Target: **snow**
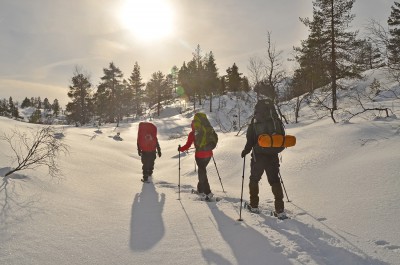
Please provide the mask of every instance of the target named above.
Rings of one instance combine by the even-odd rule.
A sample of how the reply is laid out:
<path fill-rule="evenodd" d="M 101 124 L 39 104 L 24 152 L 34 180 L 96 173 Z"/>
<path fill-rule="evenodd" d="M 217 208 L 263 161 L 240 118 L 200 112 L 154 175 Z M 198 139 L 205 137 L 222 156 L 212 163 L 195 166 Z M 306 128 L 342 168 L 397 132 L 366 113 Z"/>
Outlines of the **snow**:
<path fill-rule="evenodd" d="M 285 201 L 286 210 L 291 219 L 281 221 L 268 215 L 266 211 L 273 209 L 273 197 L 265 176 L 260 183 L 260 204 L 265 213 L 257 215 L 241 210 L 243 221 L 239 221 L 241 190 L 244 160 L 239 156 L 245 144 L 245 134 L 235 132 L 222 133 L 217 125 L 220 141 L 214 152 L 216 167 L 212 159 L 207 168 L 212 191 L 223 200 L 209 203 L 196 200 L 197 195 L 189 193 L 197 183 L 193 150 L 180 156 L 180 169 L 177 146 L 186 142 L 193 112 L 178 113 L 179 108 L 172 106 L 163 111 L 161 117 L 152 120 L 158 128 L 162 157 L 156 159 L 154 175 L 151 183 L 141 183 L 141 162 L 136 150 L 138 121 L 124 122 L 117 128 L 112 124 L 99 128 L 91 127 L 56 126 L 62 131 L 63 140 L 71 147 L 69 155 L 60 157 L 63 178 L 49 178 L 46 167 L 17 172 L 10 176 L 6 190 L 0 191 L 0 265 L 52 264 L 216 264 L 220 265 L 249 264 L 352 264 L 400 264 L 400 203 L 400 121 L 395 117 L 400 115 L 400 99 L 386 98 L 379 102 L 394 108 L 396 114 L 388 118 L 370 119 L 355 119 L 350 122 L 334 124 L 329 117 L 317 119 L 306 109 L 301 112 L 300 123 L 287 125 L 287 133 L 297 136 L 297 145 L 282 152 L 281 173 L 290 202 Z M 10 151 L 5 141 L 0 141 L 0 175 L 4 175 L 11 166 Z M 7 132 L 16 127 L 22 130 L 38 126 L 0 117 L 1 132 Z M 243 200 L 248 200 L 249 155 L 245 161 Z M 224 124 L 229 124 L 222 115 L 205 111 L 214 123 L 218 120 Z M 224 193 L 217 173 L 216 165 L 222 181 Z M 346 104 L 346 98 L 342 96 L 340 104 Z M 118 131 L 122 139 L 113 139 Z M 226 110 L 234 103 L 228 101 Z"/>

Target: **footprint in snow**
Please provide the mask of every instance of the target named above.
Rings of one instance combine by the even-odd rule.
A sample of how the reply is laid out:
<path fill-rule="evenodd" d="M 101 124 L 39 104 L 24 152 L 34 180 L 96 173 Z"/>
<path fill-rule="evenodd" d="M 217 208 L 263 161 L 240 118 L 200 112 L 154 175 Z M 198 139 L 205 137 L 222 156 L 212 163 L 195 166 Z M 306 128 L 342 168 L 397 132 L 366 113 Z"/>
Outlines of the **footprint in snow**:
<path fill-rule="evenodd" d="M 300 212 L 296 214 L 299 216 L 306 215 L 308 213 L 304 212 Z"/>
<path fill-rule="evenodd" d="M 395 250 L 400 250 L 400 246 L 392 245 L 388 242 L 384 240 L 379 240 L 375 241 L 375 244 L 379 246 L 383 246 L 386 249 L 393 250 L 397 251 Z"/>
<path fill-rule="evenodd" d="M 376 243 L 374 244 L 381 246 L 387 245 L 390 243 L 384 240 L 378 240 L 374 242 Z"/>

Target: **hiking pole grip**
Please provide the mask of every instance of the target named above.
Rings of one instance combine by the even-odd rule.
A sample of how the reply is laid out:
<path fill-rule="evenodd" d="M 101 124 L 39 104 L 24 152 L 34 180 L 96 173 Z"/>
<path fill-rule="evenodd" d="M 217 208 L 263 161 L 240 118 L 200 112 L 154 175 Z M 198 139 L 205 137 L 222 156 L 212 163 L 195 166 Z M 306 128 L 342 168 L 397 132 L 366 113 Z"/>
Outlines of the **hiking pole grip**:
<path fill-rule="evenodd" d="M 243 170 L 242 179 L 241 192 L 240 207 L 240 211 L 239 216 L 240 214 L 238 221 L 243 221 L 243 219 L 241 217 L 242 209 L 243 195 L 244 179 L 245 166 L 245 162 L 246 156 L 244 156 L 243 161 Z"/>

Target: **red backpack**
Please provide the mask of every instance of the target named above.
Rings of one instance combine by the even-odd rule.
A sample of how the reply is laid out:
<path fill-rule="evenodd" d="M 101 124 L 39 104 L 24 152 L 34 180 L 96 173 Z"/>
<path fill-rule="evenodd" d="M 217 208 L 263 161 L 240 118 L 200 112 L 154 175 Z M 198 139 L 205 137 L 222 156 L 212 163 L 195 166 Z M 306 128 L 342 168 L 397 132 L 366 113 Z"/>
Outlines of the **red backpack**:
<path fill-rule="evenodd" d="M 157 142 L 157 127 L 153 124 L 149 122 L 140 122 L 139 125 L 138 133 L 138 137 L 137 139 L 139 147 L 141 151 L 154 151 L 156 150 Z"/>

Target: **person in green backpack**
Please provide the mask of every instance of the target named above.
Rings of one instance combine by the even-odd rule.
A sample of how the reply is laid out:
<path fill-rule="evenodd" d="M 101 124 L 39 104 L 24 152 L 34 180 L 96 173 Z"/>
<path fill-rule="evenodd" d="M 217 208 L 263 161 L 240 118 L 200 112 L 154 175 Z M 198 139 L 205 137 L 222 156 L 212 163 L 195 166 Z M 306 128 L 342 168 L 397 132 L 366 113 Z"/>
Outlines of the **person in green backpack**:
<path fill-rule="evenodd" d="M 213 149 L 215 148 L 218 141 L 218 137 L 216 133 L 207 118 L 206 114 L 200 112 L 195 114 L 193 120 L 191 124 L 192 131 L 189 133 L 187 141 L 184 146 L 178 146 L 178 151 L 181 152 L 188 150 L 194 142 L 195 148 L 195 160 L 198 167 L 198 178 L 197 191 L 200 196 L 205 200 L 209 200 L 213 197 L 208 180 L 206 168 L 210 161 L 213 154 Z"/>

